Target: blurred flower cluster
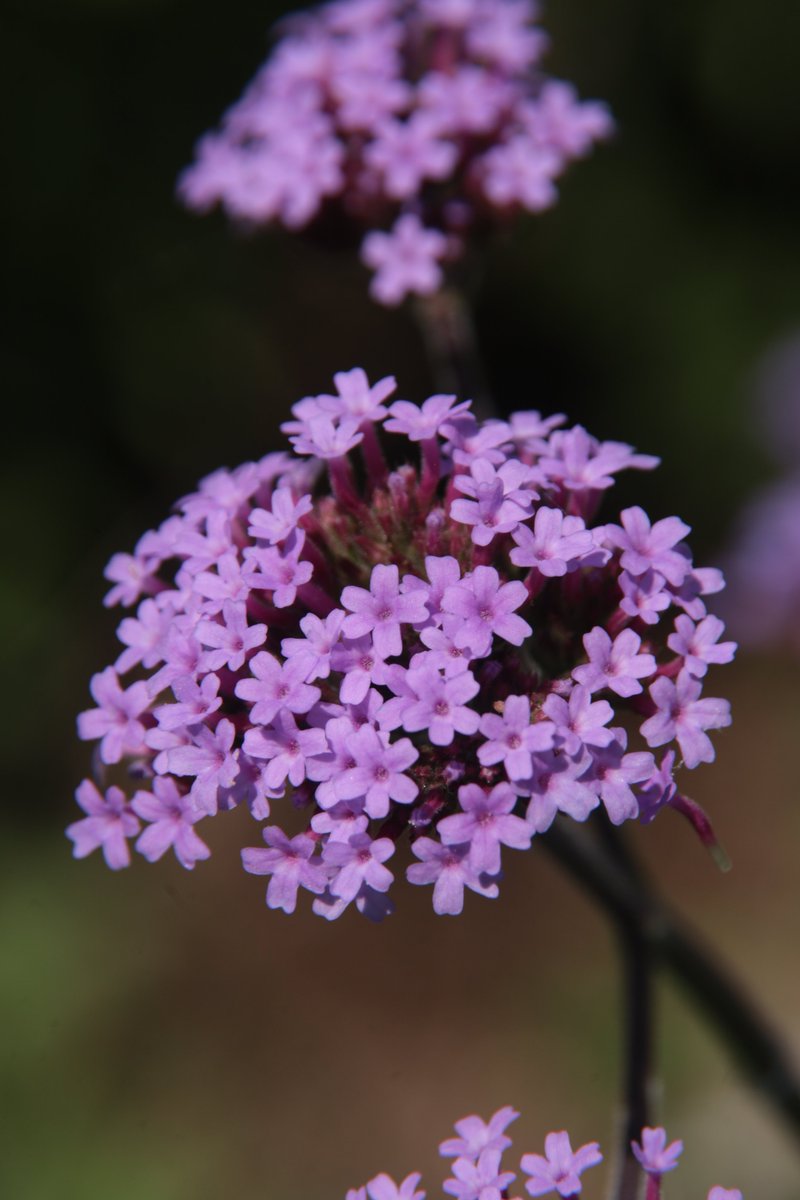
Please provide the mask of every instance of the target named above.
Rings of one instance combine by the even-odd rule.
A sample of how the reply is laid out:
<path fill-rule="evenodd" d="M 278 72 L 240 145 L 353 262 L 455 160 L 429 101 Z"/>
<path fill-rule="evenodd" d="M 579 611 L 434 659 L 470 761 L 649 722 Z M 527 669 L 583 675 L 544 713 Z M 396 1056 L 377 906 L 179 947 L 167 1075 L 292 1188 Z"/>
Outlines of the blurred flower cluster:
<path fill-rule="evenodd" d="M 456 1136 L 440 1143 L 440 1155 L 453 1159 L 452 1176 L 444 1182 L 443 1192 L 460 1200 L 498 1200 L 509 1195 L 516 1173 L 502 1169 L 502 1155 L 513 1145 L 505 1130 L 519 1115 L 512 1107 L 499 1109 L 486 1123 L 475 1114 L 462 1119 L 455 1124 Z M 521 1157 L 520 1167 L 526 1177 L 524 1188 L 531 1197 L 539 1197 L 555 1193 L 566 1200 L 582 1193 L 582 1173 L 603 1160 L 597 1141 L 588 1143 L 573 1151 L 568 1132 L 550 1132 L 545 1139 L 544 1154 L 527 1153 Z M 640 1141 L 632 1143 L 632 1151 L 648 1181 L 647 1200 L 660 1200 L 662 1176 L 675 1168 L 683 1149 L 681 1140 L 668 1144 L 665 1129 L 658 1127 L 642 1129 Z M 411 1173 L 399 1185 L 386 1174 L 380 1174 L 362 1187 L 349 1190 L 345 1200 L 425 1200 L 425 1192 L 418 1189 L 420 1173 Z M 707 1200 L 742 1200 L 742 1191 L 715 1186 L 709 1191 Z"/>
<path fill-rule="evenodd" d="M 796 334 L 772 347 L 760 364 L 755 383 L 755 416 L 759 435 L 774 459 L 784 468 L 780 477 L 756 493 L 740 515 L 728 563 L 732 584 L 725 609 L 742 643 L 755 646 L 784 645 L 800 654 L 800 335 Z"/>
<path fill-rule="evenodd" d="M 409 293 L 429 294 L 442 286 L 442 264 L 460 256 L 466 239 L 520 210 L 539 212 L 557 199 L 556 181 L 570 161 L 587 153 L 594 141 L 609 136 L 613 125 L 604 104 L 579 102 L 571 85 L 543 76 L 539 64 L 548 40 L 535 23 L 538 6 L 531 0 L 339 0 L 291 20 L 273 52 L 240 99 L 225 115 L 220 130 L 206 135 L 197 146 L 195 163 L 182 174 L 178 192 L 189 207 L 203 211 L 219 203 L 236 222 L 257 226 L 274 222 L 296 230 L 315 222 L 343 222 L 362 237 L 361 258 L 374 272 L 370 292 L 378 302 L 394 306 Z"/>
<path fill-rule="evenodd" d="M 437 913 L 460 913 L 465 889 L 496 896 L 503 848 L 524 849 L 562 813 L 582 822 L 601 805 L 615 825 L 681 802 L 673 773 L 715 758 L 708 732 L 730 724 L 729 702 L 701 696 L 707 668 L 734 656 L 719 619 L 707 614 L 704 596 L 723 587 L 719 571 L 694 567 L 684 540 L 690 529 L 675 515 L 652 523 L 640 507 L 626 508 L 617 523 L 597 523 L 599 501 L 623 468 L 653 468 L 658 460 L 531 410 L 480 423 L 454 395 L 433 395 L 421 405 L 395 399 L 393 377 L 372 385 L 359 368 L 335 376 L 336 392 L 301 399 L 285 428 L 295 450 L 210 475 L 157 530 L 145 534 L 132 554 L 115 555 L 106 570 L 113 586 L 105 602 L 139 607 L 118 626 L 123 651 L 90 685 L 96 706 L 79 716 L 80 737 L 97 741 L 100 773 L 123 766 L 104 795 L 89 779 L 77 791 L 86 816 L 68 829 L 80 857 L 101 845 L 110 867 L 128 865 L 130 838 L 146 859 L 156 860 L 171 847 L 186 868 L 210 853 L 195 829 L 199 822 L 244 802 L 259 822 L 288 794 L 285 821 L 303 822 L 298 833 L 268 823 L 263 846 L 243 850 L 245 870 L 270 877 L 266 903 L 291 913 L 300 887 L 313 893 L 315 912 L 334 918 L 351 903 L 371 917 L 385 914 L 393 875 L 386 863 L 407 831 L 415 861 L 406 871 L 412 884 L 431 885 Z M 669 746 L 659 762 L 651 751 Z"/>

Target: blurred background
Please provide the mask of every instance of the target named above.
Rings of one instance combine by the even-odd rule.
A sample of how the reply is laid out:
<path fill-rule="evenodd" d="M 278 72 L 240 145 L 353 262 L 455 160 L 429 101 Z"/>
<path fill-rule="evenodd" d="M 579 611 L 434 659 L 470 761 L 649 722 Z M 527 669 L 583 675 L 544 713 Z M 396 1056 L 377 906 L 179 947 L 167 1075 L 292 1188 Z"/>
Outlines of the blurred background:
<path fill-rule="evenodd" d="M 76 816 L 71 793 L 88 768 L 89 750 L 74 737 L 74 714 L 88 705 L 88 677 L 115 657 L 115 616 L 102 610 L 103 566 L 113 551 L 131 548 L 203 474 L 283 445 L 277 426 L 299 396 L 326 390 L 332 371 L 362 364 L 370 375 L 397 374 L 401 395 L 419 402 L 435 388 L 411 312 L 382 310 L 368 301 L 366 272 L 351 258 L 283 234 L 242 238 L 219 217 L 193 218 L 174 203 L 173 185 L 197 138 L 237 96 L 265 54 L 268 25 L 289 6 L 249 0 L 8 0 L 4 17 L 5 183 L 1 196 L 9 309 L 2 325 L 4 393 L 2 648 L 8 705 L 2 724 L 5 779 L 0 967 L 0 1194 L 19 1200 L 214 1200 L 222 1196 L 329 1200 L 378 1172 L 424 1170 L 431 1195 L 443 1176 L 434 1148 L 458 1116 L 511 1103 L 523 1111 L 514 1147 L 536 1151 L 551 1127 L 610 1144 L 617 1092 L 619 996 L 612 939 L 603 921 L 541 853 L 511 854 L 500 900 L 471 897 L 460 920 L 433 917 L 428 890 L 396 887 L 397 915 L 377 929 L 351 913 L 332 927 L 304 911 L 289 919 L 264 907 L 262 882 L 242 873 L 237 849 L 254 837 L 243 812 L 217 824 L 212 861 L 190 874 L 168 861 L 111 875 L 98 857 L 75 864 L 61 829 Z M 697 561 L 723 561 L 744 502 L 782 472 L 762 435 L 759 363 L 800 327 L 800 90 L 796 62 L 800 9 L 778 0 L 682 0 L 659 6 L 632 0 L 562 0 L 547 11 L 551 71 L 611 105 L 620 134 L 564 178 L 560 205 L 497 240 L 475 301 L 478 336 L 499 407 L 564 411 L 594 432 L 663 456 L 660 471 L 622 480 L 613 505 L 640 501 L 655 517 L 676 513 L 691 523 Z M 797 737 L 800 699 L 797 662 L 779 640 L 711 677 L 734 702 L 734 729 L 717 737 L 718 761 L 692 780 L 735 864 L 721 876 L 677 815 L 632 833 L 656 878 L 727 957 L 800 1049 Z M 743 1087 L 714 1039 L 666 981 L 660 990 L 661 1119 L 688 1147 L 669 1197 L 704 1197 L 711 1183 L 740 1186 L 751 1200 L 790 1200 L 800 1194 L 800 1159 L 762 1104 Z"/>

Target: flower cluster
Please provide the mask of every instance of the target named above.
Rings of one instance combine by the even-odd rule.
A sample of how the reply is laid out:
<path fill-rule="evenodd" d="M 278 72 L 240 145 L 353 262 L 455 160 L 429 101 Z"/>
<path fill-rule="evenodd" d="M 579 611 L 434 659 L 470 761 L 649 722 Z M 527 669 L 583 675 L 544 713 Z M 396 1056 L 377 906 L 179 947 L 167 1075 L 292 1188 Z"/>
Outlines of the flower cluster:
<path fill-rule="evenodd" d="M 474 1114 L 456 1122 L 456 1136 L 440 1143 L 440 1155 L 453 1159 L 452 1176 L 444 1182 L 443 1192 L 460 1200 L 501 1200 L 511 1194 L 510 1188 L 517 1175 L 502 1168 L 502 1156 L 513 1143 L 504 1130 L 520 1115 L 512 1107 L 506 1107 L 496 1112 L 487 1123 Z M 588 1143 L 573 1151 L 568 1132 L 550 1132 L 545 1138 L 544 1155 L 530 1153 L 522 1156 L 520 1166 L 526 1178 L 524 1188 L 531 1197 L 539 1197 L 555 1193 L 564 1200 L 582 1193 L 582 1172 L 603 1161 L 598 1142 Z M 644 1128 L 641 1134 L 641 1141 L 632 1143 L 632 1150 L 648 1180 L 648 1200 L 661 1200 L 661 1176 L 676 1167 L 683 1147 L 679 1140 L 668 1145 L 664 1128 Z M 364 1186 L 348 1191 L 345 1200 L 425 1200 L 425 1192 L 418 1189 L 420 1173 L 411 1173 L 399 1185 L 386 1174 L 379 1174 Z M 742 1200 L 742 1191 L 715 1186 L 709 1191 L 707 1200 Z"/>
<path fill-rule="evenodd" d="M 144 534 L 132 554 L 115 554 L 105 572 L 113 584 L 105 603 L 138 607 L 119 624 L 120 656 L 90 681 L 95 706 L 78 717 L 79 735 L 96 742 L 100 773 L 121 764 L 105 794 L 87 779 L 76 794 L 86 816 L 68 828 L 79 858 L 101 846 L 111 868 L 128 865 L 130 841 L 151 862 L 171 848 L 186 868 L 209 855 L 197 824 L 242 803 L 262 823 L 287 795 L 283 823 L 264 826 L 264 845 L 243 850 L 244 869 L 269 877 L 267 905 L 293 912 L 299 887 L 313 893 L 315 912 L 334 918 L 351 904 L 374 918 L 386 913 L 396 844 L 407 833 L 415 861 L 406 870 L 412 884 L 431 885 L 437 913 L 460 913 L 465 889 L 496 896 L 504 848 L 524 849 L 562 813 L 581 822 L 602 805 L 612 823 L 652 819 L 663 805 L 691 803 L 678 794 L 673 771 L 715 758 L 708 732 L 731 723 L 728 701 L 701 696 L 708 665 L 730 661 L 735 646 L 720 640 L 723 623 L 706 612 L 704 596 L 723 586 L 719 571 L 695 568 L 684 540 L 689 528 L 675 516 L 652 522 L 638 506 L 623 510 L 618 523 L 596 523 L 598 504 L 619 470 L 652 468 L 658 461 L 531 411 L 480 423 L 455 396 L 433 395 L 420 406 L 390 398 L 396 382 L 389 377 L 373 385 L 359 368 L 335 376 L 336 392 L 301 399 L 285 427 L 296 454 L 278 453 L 208 477 L 157 530 Z"/>
<path fill-rule="evenodd" d="M 587 153 L 594 141 L 608 136 L 613 125 L 603 104 L 579 102 L 570 84 L 544 77 L 538 65 L 548 40 L 534 22 L 538 11 L 534 0 L 338 0 L 295 19 L 240 100 L 226 113 L 220 130 L 206 135 L 197 146 L 195 163 L 182 174 L 178 192 L 189 207 L 203 211 L 221 203 L 233 220 L 254 226 L 277 222 L 293 230 L 336 218 L 362 235 L 362 261 L 375 272 L 370 292 L 379 303 L 396 305 L 409 293 L 429 294 L 442 286 L 442 264 L 461 255 L 465 238 L 520 210 L 539 212 L 557 200 L 556 181 L 570 161 Z"/>

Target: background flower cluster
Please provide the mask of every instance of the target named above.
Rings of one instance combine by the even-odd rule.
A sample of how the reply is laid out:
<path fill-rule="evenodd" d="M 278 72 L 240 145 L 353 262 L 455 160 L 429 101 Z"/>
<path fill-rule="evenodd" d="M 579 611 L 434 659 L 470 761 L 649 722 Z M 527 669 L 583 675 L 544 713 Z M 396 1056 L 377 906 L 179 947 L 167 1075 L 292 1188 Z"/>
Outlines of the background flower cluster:
<path fill-rule="evenodd" d="M 220 202 L 234 220 L 255 225 L 277 222 L 293 230 L 335 215 L 368 232 L 361 243 L 361 259 L 374 272 L 370 292 L 380 303 L 394 305 L 409 293 L 431 294 L 443 283 L 442 264 L 461 255 L 466 238 L 474 239 L 487 224 L 522 210 L 539 213 L 557 199 L 556 181 L 569 163 L 611 132 L 612 124 L 604 104 L 579 102 L 571 84 L 545 77 L 539 65 L 548 40 L 536 23 L 539 7 L 531 0 L 339 0 L 291 20 L 272 54 L 238 102 L 227 111 L 220 130 L 206 135 L 197 147 L 196 162 L 183 173 L 178 190 L 187 205 L 203 211 Z"/>

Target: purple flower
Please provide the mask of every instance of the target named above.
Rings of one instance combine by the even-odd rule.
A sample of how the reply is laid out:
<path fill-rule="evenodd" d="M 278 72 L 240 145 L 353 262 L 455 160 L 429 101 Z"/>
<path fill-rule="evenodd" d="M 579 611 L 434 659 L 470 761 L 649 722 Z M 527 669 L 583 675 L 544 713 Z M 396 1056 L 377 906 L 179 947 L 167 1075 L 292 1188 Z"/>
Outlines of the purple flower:
<path fill-rule="evenodd" d="M 648 571 L 643 576 L 634 577 L 623 571 L 618 579 L 624 596 L 620 602 L 620 609 L 629 616 L 638 618 L 646 624 L 657 624 L 660 618 L 660 613 L 669 608 L 672 598 L 665 588 L 665 579 L 654 571 Z"/>
<path fill-rule="evenodd" d="M 667 642 L 670 649 L 683 658 L 683 668 L 696 679 L 704 677 L 710 664 L 729 663 L 733 659 L 736 649 L 736 642 L 719 643 L 719 639 L 725 628 L 723 622 L 713 616 L 707 616 L 696 625 L 687 615 L 679 615 L 675 621 L 675 632 L 668 637 Z"/>
<path fill-rule="evenodd" d="M 255 758 L 269 760 L 264 772 L 266 784 L 271 788 L 280 787 L 287 781 L 296 788 L 306 777 L 309 759 L 325 753 L 329 745 L 321 729 L 298 729 L 294 716 L 286 709 L 282 709 L 274 718 L 272 724 L 265 728 L 255 728 L 247 731 L 244 741 L 244 752 Z"/>
<path fill-rule="evenodd" d="M 606 727 L 614 714 L 610 704 L 604 700 L 591 702 L 589 690 L 578 684 L 571 691 L 568 701 L 555 694 L 548 696 L 541 709 L 555 725 L 556 732 L 562 743 L 564 751 L 571 756 L 579 754 L 585 745 L 597 748 L 607 746 L 614 740 L 614 732 Z"/>
<path fill-rule="evenodd" d="M 304 682 L 307 674 L 304 662 L 292 659 L 282 664 L 272 655 L 266 652 L 260 652 L 250 661 L 249 666 L 254 678 L 244 678 L 236 684 L 235 695 L 254 704 L 251 713 L 252 720 L 260 724 L 268 724 L 283 709 L 296 714 L 307 713 L 320 697 L 320 689 Z"/>
<path fill-rule="evenodd" d="M 579 103 L 573 86 L 555 79 L 544 83 L 538 98 L 538 103 L 530 108 L 528 116 L 528 128 L 539 142 L 570 157 L 583 155 L 589 150 L 594 142 L 608 137 L 613 131 L 613 123 L 605 105 L 597 102 Z"/>
<path fill-rule="evenodd" d="M 454 638 L 456 646 L 469 647 L 476 656 L 489 653 L 494 634 L 518 647 L 532 632 L 531 626 L 514 612 L 529 599 L 524 585 L 517 581 L 502 583 L 495 567 L 477 566 L 469 576 L 446 590 L 442 603 L 443 610 L 461 617 L 464 625 Z"/>
<path fill-rule="evenodd" d="M 642 1129 L 640 1142 L 632 1141 L 631 1146 L 634 1155 L 642 1167 L 649 1175 L 659 1176 L 677 1167 L 679 1158 L 683 1150 L 683 1142 L 679 1140 L 674 1141 L 667 1146 L 667 1136 L 664 1127 L 646 1127 Z"/>
<path fill-rule="evenodd" d="M 338 782 L 337 792 L 342 799 L 364 798 L 366 811 L 371 818 L 382 818 L 388 814 L 390 800 L 403 804 L 410 804 L 418 794 L 418 786 L 404 772 L 420 757 L 407 737 L 390 744 L 386 735 L 379 734 L 372 726 L 365 725 L 352 738 L 351 749 L 356 765 L 345 772 Z"/>
<path fill-rule="evenodd" d="M 602 1162 L 602 1156 L 597 1142 L 586 1143 L 573 1153 L 568 1133 L 562 1131 L 548 1134 L 545 1140 L 545 1156 L 526 1154 L 521 1161 L 521 1169 L 530 1176 L 525 1185 L 530 1195 L 536 1197 L 555 1191 L 562 1197 L 576 1196 L 582 1191 L 582 1185 L 579 1177 L 583 1171 Z"/>
<path fill-rule="evenodd" d="M 625 509 L 621 514 L 622 527 L 610 525 L 605 532 L 611 542 L 622 550 L 620 561 L 623 568 L 635 576 L 643 575 L 651 570 L 663 576 L 670 583 L 679 587 L 689 570 L 688 558 L 673 548 L 690 532 L 690 528 L 675 516 L 655 522 L 652 526 L 646 514 L 639 506 Z"/>
<path fill-rule="evenodd" d="M 374 129 L 374 139 L 367 145 L 364 155 L 366 165 L 380 175 L 385 192 L 394 200 L 404 200 L 417 193 L 424 179 L 442 179 L 450 172 L 459 154 L 454 143 L 441 139 L 439 122 L 424 112 L 418 112 L 406 121 L 391 119 L 384 120 Z"/>
<path fill-rule="evenodd" d="M 411 1173 L 398 1186 L 388 1175 L 381 1173 L 368 1183 L 366 1187 L 370 1200 L 425 1200 L 425 1192 L 416 1190 L 421 1177 L 419 1173 Z"/>
<path fill-rule="evenodd" d="M 435 395 L 430 397 L 420 406 L 401 400 L 395 401 L 389 409 L 390 418 L 383 427 L 389 432 L 405 435 L 412 442 L 427 440 L 435 437 L 446 423 L 460 414 L 468 411 L 470 405 L 469 401 L 458 402 L 454 395 Z"/>
<path fill-rule="evenodd" d="M 618 825 L 629 819 L 635 818 L 639 813 L 639 803 L 632 790 L 632 784 L 651 780 L 655 769 L 654 757 L 646 752 L 624 753 L 626 741 L 624 731 L 618 730 L 618 740 L 611 743 L 606 747 L 594 749 L 592 753 L 591 780 L 599 795 L 613 824 Z"/>
<path fill-rule="evenodd" d="M 409 293 L 425 295 L 438 291 L 444 276 L 440 264 L 448 249 L 448 239 L 436 229 L 425 228 L 414 214 L 406 214 L 400 217 L 389 232 L 373 231 L 366 236 L 361 247 L 361 260 L 376 273 L 370 285 L 370 293 L 375 300 L 389 307 L 397 306 Z"/>
<path fill-rule="evenodd" d="M 707 1200 L 743 1200 L 743 1193 L 738 1189 L 727 1189 L 720 1186 L 713 1186 L 708 1194 Z"/>
<path fill-rule="evenodd" d="M 212 672 L 226 665 L 229 670 L 236 671 L 244 664 L 247 653 L 263 643 L 267 635 L 267 627 L 263 624 L 248 625 L 245 606 L 243 602 L 236 603 L 226 600 L 223 604 L 222 614 L 224 624 L 213 621 L 199 621 L 197 628 L 197 635 L 202 645 L 212 648 L 212 652 L 205 655 L 205 663 Z"/>
<path fill-rule="evenodd" d="M 730 705 L 727 700 L 714 698 L 700 699 L 702 684 L 685 670 L 680 673 L 676 682 L 662 676 L 650 686 L 650 695 L 658 711 L 641 725 L 641 732 L 651 747 L 661 746 L 674 739 L 678 741 L 685 764 L 690 770 L 703 762 L 714 762 L 714 748 L 705 730 L 722 728 L 731 724 Z"/>
<path fill-rule="evenodd" d="M 480 719 L 478 713 L 466 706 L 479 692 L 479 685 L 474 676 L 468 669 L 446 678 L 434 670 L 425 666 L 407 671 L 406 681 L 412 695 L 402 708 L 401 724 L 409 732 L 417 732 L 426 729 L 431 742 L 434 746 L 445 746 L 451 744 L 456 733 L 469 734 L 477 731 Z"/>
<path fill-rule="evenodd" d="M 196 862 L 210 858 L 210 850 L 197 834 L 192 826 L 204 815 L 195 809 L 189 797 L 179 789 L 171 777 L 156 777 L 152 783 L 152 791 L 141 790 L 135 793 L 131 807 L 138 816 L 149 823 L 136 841 L 136 850 L 150 862 L 156 861 L 164 855 L 172 847 L 178 860 L 185 869 L 192 869 Z"/>
<path fill-rule="evenodd" d="M 247 551 L 247 564 L 242 573 L 243 582 L 254 591 L 268 591 L 272 593 L 272 602 L 277 609 L 286 608 L 295 603 L 298 588 L 309 582 L 313 573 L 312 564 L 300 558 L 305 533 L 296 531 L 282 549 L 272 546 L 264 548 L 254 547 Z"/>
<path fill-rule="evenodd" d="M 144 599 L 139 606 L 136 618 L 124 618 L 118 629 L 119 640 L 128 647 L 119 656 L 115 664 L 116 669 L 121 675 L 140 663 L 147 669 L 151 669 L 159 662 L 162 642 L 169 628 L 174 615 L 170 606 L 161 606 L 151 599 Z"/>
<path fill-rule="evenodd" d="M 472 526 L 471 535 L 472 541 L 478 545 L 488 545 L 497 534 L 515 531 L 526 514 L 517 503 L 505 496 L 502 480 L 498 479 L 491 482 L 477 484 L 474 500 L 458 499 L 451 503 L 450 514 L 454 520 Z"/>
<path fill-rule="evenodd" d="M 328 678 L 331 668 L 331 655 L 338 641 L 345 616 L 343 611 L 336 609 L 323 620 L 313 614 L 306 615 L 300 622 L 300 629 L 304 636 L 300 638 L 284 638 L 281 644 L 281 650 L 284 657 L 301 663 L 305 673 L 305 681 L 309 682 L 318 678 Z"/>
<path fill-rule="evenodd" d="M 111 559 L 104 572 L 105 577 L 116 584 L 107 594 L 103 603 L 109 607 L 121 603 L 127 606 L 134 604 L 144 594 L 159 589 L 154 586 L 154 573 L 159 566 L 157 558 L 139 555 L 115 554 Z"/>
<path fill-rule="evenodd" d="M 413 884 L 424 885 L 434 883 L 433 900 L 434 911 L 438 914 L 458 915 L 463 909 L 465 887 L 489 897 L 495 897 L 498 893 L 497 884 L 482 881 L 480 872 L 471 864 L 469 843 L 461 845 L 444 845 L 429 838 L 422 837 L 413 842 L 412 851 L 421 861 L 410 865 L 406 872 L 408 880 Z"/>
<path fill-rule="evenodd" d="M 84 740 L 100 738 L 100 758 L 107 764 L 118 763 L 125 754 L 136 754 L 144 749 L 144 725 L 138 719 L 148 707 L 150 698 L 146 684 L 140 680 L 124 690 L 120 687 L 116 671 L 111 666 L 91 679 L 90 691 L 98 707 L 81 713 L 78 718 L 78 734 Z"/>
<path fill-rule="evenodd" d="M 501 1152 L 511 1146 L 511 1139 L 505 1135 L 505 1129 L 520 1115 L 510 1105 L 496 1111 L 487 1123 L 474 1114 L 456 1122 L 454 1127 L 459 1137 L 447 1139 L 440 1144 L 439 1150 L 442 1157 L 461 1157 L 476 1160 L 486 1148 Z"/>
<path fill-rule="evenodd" d="M 629 445 L 616 442 L 600 442 L 594 438 L 580 425 L 568 430 L 556 430 L 549 440 L 546 452 L 537 463 L 551 478 L 560 482 L 564 488 L 576 493 L 594 492 L 610 488 L 614 482 L 614 475 L 624 469 L 650 469 L 658 465 L 658 459 L 652 456 L 635 454 Z"/>
<path fill-rule="evenodd" d="M 306 494 L 296 501 L 289 487 L 278 487 L 272 495 L 269 510 L 257 508 L 250 511 L 248 531 L 252 537 L 264 539 L 273 545 L 284 541 L 293 533 L 302 517 L 312 510 L 312 497 Z"/>
<path fill-rule="evenodd" d="M 166 731 L 179 730 L 191 725 L 201 724 L 204 720 L 219 709 L 223 700 L 218 694 L 220 683 L 218 676 L 211 673 L 202 678 L 198 685 L 193 674 L 178 677 L 172 684 L 172 690 L 177 702 L 159 706 L 154 709 L 154 714 L 161 729 Z M 147 735 L 148 744 L 153 745 L 152 739 Z"/>
<path fill-rule="evenodd" d="M 573 669 L 573 676 L 590 694 L 607 687 L 621 697 L 628 697 L 641 693 L 643 689 L 639 680 L 654 674 L 656 670 L 656 660 L 652 654 L 639 652 L 642 639 L 631 629 L 624 630 L 613 640 L 602 627 L 597 626 L 583 636 L 583 644 L 590 662 Z"/>
<path fill-rule="evenodd" d="M 536 474 L 522 463 L 506 462 L 497 471 L 491 462 L 483 458 L 475 458 L 470 464 L 470 476 L 455 476 L 455 486 L 472 498 L 468 500 L 459 499 L 452 502 L 449 512 L 453 519 L 472 526 L 471 539 L 476 545 L 488 545 L 496 535 L 516 530 L 520 522 L 529 516 L 531 504 L 539 495 L 527 485 Z"/>
<path fill-rule="evenodd" d="M 394 852 L 394 844 L 390 838 L 380 838 L 374 841 L 365 833 L 354 833 L 348 842 L 328 842 L 323 853 L 325 865 L 337 869 L 330 885 L 331 894 L 345 902 L 352 901 L 364 886 L 378 892 L 386 892 L 390 886 L 393 878 L 392 874 L 383 864 Z"/>
<path fill-rule="evenodd" d="M 516 1177 L 514 1172 L 500 1172 L 501 1151 L 493 1148 L 486 1148 L 481 1153 L 476 1162 L 468 1158 L 457 1158 L 452 1166 L 454 1178 L 446 1180 L 443 1186 L 445 1192 L 456 1197 L 460 1200 L 502 1200 L 505 1190 Z"/>
<path fill-rule="evenodd" d="M 488 793 L 478 785 L 469 784 L 459 788 L 458 797 L 462 812 L 445 818 L 439 822 L 438 832 L 445 845 L 470 844 L 470 863 L 477 871 L 491 876 L 499 874 L 501 863 L 500 845 L 505 845 L 518 849 L 528 849 L 533 832 L 526 821 L 511 814 L 518 798 L 511 786 L 501 782 Z"/>
<path fill-rule="evenodd" d="M 591 553 L 595 547 L 593 536 L 586 528 L 582 519 L 565 515 L 557 509 L 542 507 L 537 510 L 532 528 L 521 524 L 513 533 L 517 548 L 510 553 L 511 561 L 518 565 L 536 568 L 540 574 L 549 577 L 563 576 L 577 565 L 583 557 Z"/>
<path fill-rule="evenodd" d="M 363 440 L 363 433 L 359 432 L 357 419 L 353 417 L 344 417 L 337 422 L 321 414 L 300 425 L 300 431 L 290 439 L 296 453 L 310 455 L 325 459 L 341 458 Z"/>
<path fill-rule="evenodd" d="M 290 839 L 277 827 L 273 826 L 263 830 L 263 837 L 270 849 L 246 848 L 242 850 L 242 862 L 245 870 L 251 874 L 272 876 L 266 892 L 266 904 L 273 909 L 281 909 L 288 914 L 295 911 L 298 887 L 302 887 L 316 894 L 323 892 L 326 884 L 326 872 L 319 863 L 311 861 L 316 845 L 312 838 L 304 834 L 300 834 Z"/>
<path fill-rule="evenodd" d="M 424 622 L 428 615 L 424 597 L 418 592 L 413 591 L 401 594 L 399 584 L 399 572 L 396 566 L 377 565 L 372 569 L 369 591 L 356 587 L 347 587 L 343 590 L 341 598 L 343 606 L 353 614 L 346 617 L 342 627 L 344 634 L 348 637 L 360 637 L 371 632 L 376 650 L 382 658 L 400 655 L 402 648 L 401 623 Z"/>
<path fill-rule="evenodd" d="M 518 205 L 532 212 L 542 211 L 555 203 L 558 194 L 553 181 L 559 171 L 560 165 L 558 157 L 551 151 L 539 146 L 528 136 L 519 134 L 503 144 L 492 147 L 485 156 L 481 165 L 481 187 L 487 199 L 501 209 Z"/>
<path fill-rule="evenodd" d="M 374 422 L 382 421 L 386 416 L 384 400 L 396 390 L 396 380 L 392 375 L 379 380 L 375 385 L 370 385 L 366 374 L 362 368 L 356 367 L 349 371 L 334 373 L 334 381 L 337 391 L 336 396 L 323 395 L 318 398 L 322 401 L 330 401 L 335 411 L 343 415 L 357 418 L 361 424 L 365 421 Z"/>
<path fill-rule="evenodd" d="M 350 640 L 346 638 L 333 647 L 331 657 L 331 665 L 333 670 L 344 673 L 339 695 L 342 701 L 349 704 L 359 704 L 368 693 L 373 682 L 384 683 L 388 677 L 384 660 L 376 650 L 371 637 L 366 636 Z"/>
<path fill-rule="evenodd" d="M 167 752 L 167 768 L 173 775 L 194 777 L 191 792 L 194 802 L 202 812 L 212 815 L 217 811 L 219 789 L 231 788 L 239 771 L 236 751 L 232 751 L 235 732 L 233 724 L 228 719 L 222 719 L 214 731 L 205 727 L 198 728 L 193 734 L 193 744 L 179 746 Z"/>
<path fill-rule="evenodd" d="M 508 696 L 504 702 L 502 715 L 487 713 L 481 718 L 480 731 L 488 740 L 478 748 L 479 761 L 486 766 L 502 761 L 510 781 L 529 778 L 533 769 L 532 754 L 553 748 L 555 728 L 551 722 L 545 721 L 532 725 L 530 721 L 530 700 L 524 696 Z"/>
<path fill-rule="evenodd" d="M 86 817 L 67 826 L 66 834 L 73 842 L 73 856 L 81 859 L 101 846 L 106 864 L 114 871 L 130 865 L 130 854 L 127 839 L 136 835 L 140 828 L 140 824 L 121 788 L 111 786 L 103 796 L 90 780 L 84 780 L 75 793 L 76 798 Z"/>
<path fill-rule="evenodd" d="M 526 812 L 526 819 L 535 833 L 546 832 L 558 811 L 564 812 L 579 822 L 585 821 L 589 815 L 600 803 L 597 788 L 591 783 L 585 770 L 587 761 L 583 756 L 573 759 L 560 752 L 537 753 L 533 760 L 533 770 L 530 780 L 517 781 L 517 788 L 530 798 Z"/>

